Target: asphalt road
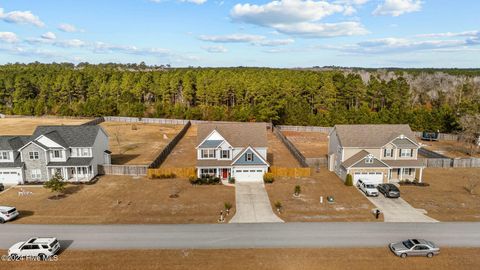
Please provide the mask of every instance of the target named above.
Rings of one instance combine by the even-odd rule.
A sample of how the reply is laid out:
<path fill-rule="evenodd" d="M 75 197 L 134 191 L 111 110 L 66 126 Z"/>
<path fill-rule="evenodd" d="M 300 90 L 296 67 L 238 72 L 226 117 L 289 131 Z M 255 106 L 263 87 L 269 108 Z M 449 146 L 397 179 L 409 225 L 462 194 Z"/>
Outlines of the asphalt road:
<path fill-rule="evenodd" d="M 53 236 L 58 238 L 64 247 L 71 249 L 192 249 L 204 248 L 208 249 L 249 248 L 266 248 L 331 247 L 385 247 L 389 242 L 402 240 L 408 238 L 425 238 L 433 241 L 441 246 L 460 247 L 480 247 L 480 223 L 353 223 L 308 223 L 242 224 L 209 224 L 159 225 L 34 225 L 6 224 L 0 225 L 0 249 L 5 249 L 17 242 L 35 236 Z"/>

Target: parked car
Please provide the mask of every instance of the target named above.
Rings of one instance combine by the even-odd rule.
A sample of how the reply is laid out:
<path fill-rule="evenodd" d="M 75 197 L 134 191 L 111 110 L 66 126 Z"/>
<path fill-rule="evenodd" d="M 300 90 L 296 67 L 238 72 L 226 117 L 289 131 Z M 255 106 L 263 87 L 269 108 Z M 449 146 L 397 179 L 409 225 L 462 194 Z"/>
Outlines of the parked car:
<path fill-rule="evenodd" d="M 2 224 L 6 222 L 6 221 L 10 221 L 16 218 L 19 214 L 16 208 L 8 206 L 0 206 L 0 224 Z"/>
<path fill-rule="evenodd" d="M 408 256 L 425 256 L 430 258 L 440 253 L 440 248 L 433 243 L 433 242 L 421 239 L 409 239 L 404 241 L 390 244 L 389 245 L 390 250 L 396 255 L 400 257 L 405 258 Z"/>
<path fill-rule="evenodd" d="M 60 244 L 56 238 L 50 237 L 40 237 L 36 238 L 32 238 L 24 242 L 20 242 L 15 244 L 8 250 L 8 254 L 12 259 L 16 259 L 22 257 L 36 257 L 42 260 L 44 260 L 56 254 L 60 249 Z"/>
<path fill-rule="evenodd" d="M 375 187 L 377 186 L 372 183 L 360 180 L 358 180 L 357 183 L 358 188 L 363 192 L 364 192 L 366 196 L 378 196 L 379 194 L 377 188 Z M 360 185 L 358 184 L 360 181 Z"/>
<path fill-rule="evenodd" d="M 392 198 L 399 198 L 400 196 L 400 191 L 394 184 L 388 183 L 386 184 L 379 184 L 377 187 L 378 191 L 384 195 L 385 197 Z"/>
<path fill-rule="evenodd" d="M 0 183 L 0 193 L 2 190 L 3 192 L 5 188 L 3 184 L 3 183 Z"/>

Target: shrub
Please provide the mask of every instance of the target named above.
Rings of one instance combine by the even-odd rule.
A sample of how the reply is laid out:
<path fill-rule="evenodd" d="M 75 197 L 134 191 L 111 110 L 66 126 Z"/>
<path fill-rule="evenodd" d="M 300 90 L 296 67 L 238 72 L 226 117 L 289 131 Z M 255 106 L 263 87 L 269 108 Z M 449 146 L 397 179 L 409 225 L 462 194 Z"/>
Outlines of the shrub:
<path fill-rule="evenodd" d="M 220 184 L 221 182 L 220 178 L 216 177 L 212 177 L 208 175 L 202 175 L 202 177 L 198 178 L 190 178 L 189 180 L 192 185 L 213 185 Z"/>
<path fill-rule="evenodd" d="M 275 179 L 274 180 L 274 175 L 271 173 L 265 173 L 263 177 L 264 183 L 273 183 Z"/>
<path fill-rule="evenodd" d="M 232 204 L 230 202 L 226 202 L 225 201 L 224 206 L 226 210 L 230 210 L 232 208 Z"/>
<path fill-rule="evenodd" d="M 191 175 L 190 177 L 189 175 L 189 182 L 193 185 L 197 184 L 197 179 L 198 179 L 195 175 Z"/>
<path fill-rule="evenodd" d="M 228 183 L 233 184 L 235 183 L 235 178 L 233 177 L 229 177 L 228 182 Z"/>
<path fill-rule="evenodd" d="M 280 210 L 282 207 L 282 203 L 278 201 L 277 200 L 274 204 L 275 208 L 278 210 Z"/>
<path fill-rule="evenodd" d="M 345 182 L 346 187 L 347 186 L 353 186 L 353 179 L 351 174 L 347 174 Z"/>
<path fill-rule="evenodd" d="M 300 185 L 296 185 L 294 189 L 294 194 L 298 196 L 301 192 L 301 188 Z"/>

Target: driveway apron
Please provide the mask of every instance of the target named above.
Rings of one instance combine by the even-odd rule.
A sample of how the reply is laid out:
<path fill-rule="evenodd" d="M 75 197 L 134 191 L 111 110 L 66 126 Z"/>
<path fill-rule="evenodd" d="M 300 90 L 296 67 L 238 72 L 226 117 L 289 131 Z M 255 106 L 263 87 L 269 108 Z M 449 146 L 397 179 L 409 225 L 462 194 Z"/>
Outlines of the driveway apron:
<path fill-rule="evenodd" d="M 378 197 L 367 197 L 377 208 L 381 210 L 384 216 L 384 221 L 387 222 L 439 222 L 434 219 L 427 216 L 419 210 L 415 208 L 401 198 L 397 198 L 393 199 L 389 198 L 386 198 L 380 194 Z"/>
<path fill-rule="evenodd" d="M 238 182 L 235 184 L 236 204 L 236 214 L 230 221 L 230 223 L 268 223 L 283 222 L 280 218 L 273 213 L 267 193 L 263 182 Z"/>

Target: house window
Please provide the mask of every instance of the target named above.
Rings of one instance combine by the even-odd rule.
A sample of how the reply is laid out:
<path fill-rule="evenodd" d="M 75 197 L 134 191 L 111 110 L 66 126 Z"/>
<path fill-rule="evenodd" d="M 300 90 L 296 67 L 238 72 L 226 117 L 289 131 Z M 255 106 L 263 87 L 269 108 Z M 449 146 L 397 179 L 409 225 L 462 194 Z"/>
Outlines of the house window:
<path fill-rule="evenodd" d="M 215 149 L 202 149 L 201 152 L 201 157 L 204 158 L 215 158 Z"/>
<path fill-rule="evenodd" d="M 384 149 L 384 157 L 392 157 L 393 155 L 393 149 Z"/>
<path fill-rule="evenodd" d="M 82 148 L 82 155 L 83 157 L 87 157 L 90 156 L 90 152 L 89 150 L 91 149 L 86 148 Z"/>
<path fill-rule="evenodd" d="M 35 180 L 41 179 L 41 170 L 39 169 L 32 169 L 31 174 L 31 178 L 33 179 L 37 179 Z"/>
<path fill-rule="evenodd" d="M 413 149 L 400 149 L 399 156 L 402 157 L 412 157 L 413 155 Z"/>
<path fill-rule="evenodd" d="M 4 151 L 0 152 L 0 160 L 7 160 L 11 159 L 9 157 L 9 152 L 7 151 Z"/>
<path fill-rule="evenodd" d="M 32 160 L 38 160 L 39 158 L 39 152 L 29 152 L 29 159 Z"/>
<path fill-rule="evenodd" d="M 56 158 L 62 158 L 62 151 L 60 150 L 54 150 L 53 153 L 53 157 Z"/>
<path fill-rule="evenodd" d="M 230 158 L 230 151 L 228 150 L 221 150 L 221 157 L 222 159 L 226 159 Z"/>
<path fill-rule="evenodd" d="M 216 174 L 216 170 L 218 169 L 212 168 L 208 168 L 206 169 L 201 169 L 201 176 L 203 177 L 207 175 L 211 176 L 215 176 Z"/>
<path fill-rule="evenodd" d="M 370 156 L 370 155 L 365 158 L 365 163 L 368 164 L 372 164 L 374 160 L 373 156 Z"/>
<path fill-rule="evenodd" d="M 402 173 L 405 175 L 411 175 L 411 170 L 413 169 L 409 168 L 403 168 L 402 170 L 404 171 Z"/>
<path fill-rule="evenodd" d="M 247 153 L 245 156 L 245 161 L 253 161 L 253 154 L 251 153 Z"/>

